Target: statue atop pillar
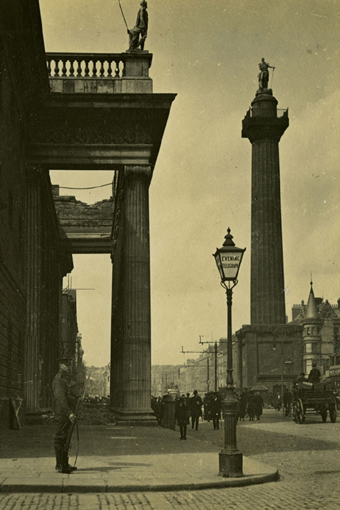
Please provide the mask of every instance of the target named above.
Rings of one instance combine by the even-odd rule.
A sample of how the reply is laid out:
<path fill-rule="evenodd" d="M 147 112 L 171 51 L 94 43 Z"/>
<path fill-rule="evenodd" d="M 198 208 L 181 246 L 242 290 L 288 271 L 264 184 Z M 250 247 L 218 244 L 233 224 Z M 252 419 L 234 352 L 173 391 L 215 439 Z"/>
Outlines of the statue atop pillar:
<path fill-rule="evenodd" d="M 272 68 L 274 73 L 274 71 L 275 67 L 272 66 L 267 63 L 264 58 L 262 58 L 260 64 L 259 62 L 259 67 L 260 71 L 258 75 L 259 89 L 260 93 L 261 92 L 265 90 L 268 90 L 269 74 L 269 68 Z"/>
<path fill-rule="evenodd" d="M 140 8 L 137 14 L 137 19 L 134 28 L 128 29 L 129 39 L 129 51 L 143 51 L 146 38 L 147 38 L 148 26 L 148 21 L 147 2 L 144 0 L 142 0 L 140 4 Z"/>

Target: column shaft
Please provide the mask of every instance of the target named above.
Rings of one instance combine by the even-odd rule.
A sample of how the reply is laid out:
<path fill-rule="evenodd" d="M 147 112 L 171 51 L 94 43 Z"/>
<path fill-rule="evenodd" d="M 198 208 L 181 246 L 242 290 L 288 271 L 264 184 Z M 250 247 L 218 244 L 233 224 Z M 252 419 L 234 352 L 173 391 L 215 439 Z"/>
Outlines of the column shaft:
<path fill-rule="evenodd" d="M 34 168 L 29 171 L 31 172 L 27 181 L 26 218 L 26 276 L 27 308 L 24 363 L 24 393 L 26 410 L 37 410 L 39 407 L 39 384 L 40 320 L 41 284 L 41 199 L 40 190 L 39 171 Z"/>
<path fill-rule="evenodd" d="M 252 145 L 252 182 L 251 271 L 251 324 L 276 324 L 285 323 L 285 307 L 282 235 L 280 187 L 279 149 L 277 140 L 268 138 L 254 141 Z"/>
<path fill-rule="evenodd" d="M 149 196 L 148 191 L 150 179 L 150 170 L 142 167 L 132 167 L 125 169 L 124 228 L 124 346 L 123 373 L 123 389 L 124 393 L 123 404 L 124 411 L 141 413 L 150 412 L 151 386 L 151 323 L 150 300 L 150 256 L 149 233 Z"/>

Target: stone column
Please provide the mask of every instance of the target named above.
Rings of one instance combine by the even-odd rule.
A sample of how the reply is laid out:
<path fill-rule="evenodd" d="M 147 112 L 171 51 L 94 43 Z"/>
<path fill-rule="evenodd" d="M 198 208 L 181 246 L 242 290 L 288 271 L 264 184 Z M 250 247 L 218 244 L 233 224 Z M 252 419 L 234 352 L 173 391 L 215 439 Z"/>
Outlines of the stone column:
<path fill-rule="evenodd" d="M 42 236 L 41 227 L 41 208 L 40 169 L 32 167 L 28 169 L 26 204 L 26 223 L 25 227 L 26 243 L 26 289 L 27 297 L 26 320 L 25 348 L 24 365 L 24 397 L 26 412 L 35 411 L 39 409 L 39 397 L 40 385 L 39 376 L 40 334 L 41 285 L 41 263 L 42 259 L 41 248 L 41 240 Z"/>
<path fill-rule="evenodd" d="M 252 104 L 252 108 L 248 113 L 243 122 L 242 136 L 248 138 L 252 144 L 252 200 L 251 233 L 251 324 L 282 324 L 286 323 L 285 304 L 281 213 L 280 184 L 279 151 L 279 140 L 288 126 L 288 115 L 287 111 L 279 118 L 277 114 L 277 101 L 272 95 L 270 90 L 258 93 Z"/>
<path fill-rule="evenodd" d="M 124 170 L 124 180 L 123 184 L 124 192 L 121 212 L 124 229 L 122 233 L 123 239 L 121 264 L 122 280 L 120 302 L 120 308 L 122 316 L 122 334 L 119 348 L 122 364 L 120 388 L 121 394 L 119 410 L 122 418 L 132 421 L 153 421 L 151 406 L 151 325 L 150 302 L 150 257 L 149 234 L 149 195 L 148 190 L 151 177 L 151 168 L 147 166 L 126 166 Z"/>

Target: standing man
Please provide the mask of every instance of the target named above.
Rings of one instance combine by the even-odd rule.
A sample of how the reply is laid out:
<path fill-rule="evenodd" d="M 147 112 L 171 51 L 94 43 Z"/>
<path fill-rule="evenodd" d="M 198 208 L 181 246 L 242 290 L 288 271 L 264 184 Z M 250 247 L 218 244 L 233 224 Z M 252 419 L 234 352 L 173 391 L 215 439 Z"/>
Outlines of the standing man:
<path fill-rule="evenodd" d="M 244 420 L 247 410 L 248 405 L 249 395 L 247 388 L 244 388 L 244 389 L 241 394 L 239 401 L 239 414 L 240 420 Z"/>
<path fill-rule="evenodd" d="M 69 474 L 77 468 L 69 466 L 68 452 L 66 446 L 69 431 L 72 425 L 76 422 L 76 417 L 73 413 L 72 407 L 74 404 L 74 399 L 71 397 L 69 389 L 71 364 L 71 359 L 66 358 L 58 359 L 59 365 L 59 370 L 52 383 L 52 387 L 54 398 L 54 408 L 56 428 L 54 438 L 54 443 L 56 458 L 56 470 L 61 473 L 67 473 Z"/>
<path fill-rule="evenodd" d="M 199 419 L 202 414 L 202 400 L 200 396 L 198 394 L 197 390 L 194 390 L 193 395 L 190 400 L 190 408 L 192 420 L 192 429 L 196 428 L 198 431 L 198 427 Z"/>
<path fill-rule="evenodd" d="M 219 421 L 221 417 L 222 405 L 221 398 L 218 392 L 216 392 L 212 395 L 211 408 L 212 415 L 213 421 L 213 426 L 214 430 L 219 430 Z"/>
<path fill-rule="evenodd" d="M 311 369 L 308 377 L 308 381 L 312 383 L 319 382 L 320 382 L 321 374 L 318 368 L 317 369 L 317 364 L 314 360 L 312 363 L 312 369 Z"/>
<path fill-rule="evenodd" d="M 130 30 L 128 28 L 129 40 L 130 38 L 129 45 L 129 51 L 136 51 L 140 46 L 140 50 L 144 50 L 145 39 L 147 38 L 148 26 L 148 21 L 147 2 L 144 0 L 142 0 L 137 16 L 136 24 L 134 28 Z"/>

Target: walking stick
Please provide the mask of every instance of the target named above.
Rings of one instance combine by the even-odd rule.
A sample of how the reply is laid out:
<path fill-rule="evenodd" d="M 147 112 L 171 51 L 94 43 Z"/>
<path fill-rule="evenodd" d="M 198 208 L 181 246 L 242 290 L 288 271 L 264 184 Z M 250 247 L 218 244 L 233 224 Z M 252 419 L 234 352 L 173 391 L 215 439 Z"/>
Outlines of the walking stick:
<path fill-rule="evenodd" d="M 74 464 L 75 467 L 77 460 L 79 452 L 79 431 L 77 418 L 80 408 L 85 396 L 85 387 L 84 385 L 84 390 L 82 396 L 79 397 L 77 403 L 75 410 L 75 414 L 76 418 L 75 422 L 71 424 L 71 425 L 68 432 L 67 439 L 65 446 L 65 452 L 69 453 L 68 452 L 70 447 L 72 437 L 74 430 L 75 427 L 77 431 L 77 447 L 76 456 Z"/>

